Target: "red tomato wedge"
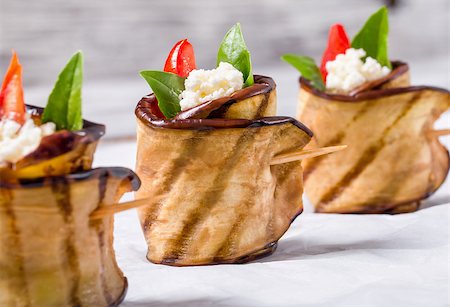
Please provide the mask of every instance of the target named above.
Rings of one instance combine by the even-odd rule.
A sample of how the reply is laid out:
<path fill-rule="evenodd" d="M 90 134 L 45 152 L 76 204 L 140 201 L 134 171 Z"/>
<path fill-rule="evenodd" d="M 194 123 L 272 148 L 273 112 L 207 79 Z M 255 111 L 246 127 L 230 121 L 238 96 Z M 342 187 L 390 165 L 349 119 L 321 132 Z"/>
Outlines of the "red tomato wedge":
<path fill-rule="evenodd" d="M 23 94 L 22 75 L 22 67 L 18 59 L 17 55 L 13 50 L 13 53 L 10 64 L 4 78 L 1 89 L 0 94 L 0 117 L 2 117 L 14 120 L 19 123 L 23 124 L 25 120 L 25 106 Z"/>
<path fill-rule="evenodd" d="M 331 26 L 329 33 L 328 45 L 323 55 L 320 70 L 322 74 L 323 80 L 326 81 L 327 73 L 326 67 L 326 63 L 335 59 L 338 54 L 343 54 L 350 47 L 350 43 L 347 35 L 344 28 L 341 24 L 335 24 Z"/>
<path fill-rule="evenodd" d="M 192 70 L 196 69 L 195 57 L 194 52 L 193 46 L 189 43 L 187 39 L 183 39 L 175 44 L 170 52 L 168 57 L 165 63 L 164 71 L 174 73 L 182 77 L 187 77 Z"/>
<path fill-rule="evenodd" d="M 187 77 L 192 70 L 196 69 L 194 50 L 192 46 L 187 39 L 183 39 L 176 43 L 170 52 L 165 62 L 164 71 L 176 74 L 181 77 Z M 158 103 L 155 99 L 150 106 L 151 112 L 155 115 L 161 118 L 165 118 L 158 105 Z"/>

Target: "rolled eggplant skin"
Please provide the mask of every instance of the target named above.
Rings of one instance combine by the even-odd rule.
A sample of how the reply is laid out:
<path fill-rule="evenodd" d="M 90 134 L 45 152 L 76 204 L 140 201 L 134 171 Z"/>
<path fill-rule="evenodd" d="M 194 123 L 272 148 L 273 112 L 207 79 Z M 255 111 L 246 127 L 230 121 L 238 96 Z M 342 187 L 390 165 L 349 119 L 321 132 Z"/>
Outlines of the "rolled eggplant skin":
<path fill-rule="evenodd" d="M 447 90 L 430 87 L 409 87 L 409 74 L 406 66 L 401 72 L 393 76 L 378 88 L 362 93 L 353 98 L 334 95 L 328 95 L 315 91 L 304 79 L 300 81 L 301 87 L 299 96 L 298 119 L 305 123 L 315 134 L 309 147 L 318 147 L 342 144 L 348 145 L 347 150 L 334 154 L 303 161 L 306 194 L 314 205 L 317 212 L 338 213 L 398 213 L 414 211 L 418 208 L 420 201 L 436 191 L 445 179 L 449 168 L 449 153 L 436 136 L 429 135 L 437 118 L 450 107 L 450 96 Z"/>
<path fill-rule="evenodd" d="M 287 229 L 292 221 L 302 210 L 302 170 L 300 161 L 273 166 L 269 165 L 272 157 L 278 153 L 303 147 L 310 139 L 309 135 L 289 122 L 280 125 L 245 128 L 198 130 L 155 128 L 138 121 L 138 147 L 136 171 L 142 180 L 142 187 L 136 194 L 137 198 L 151 197 L 160 200 L 138 209 L 139 215 L 148 246 L 147 258 L 152 262 L 174 265 L 196 265 L 220 263 L 246 262 L 266 252 L 271 252 L 274 245 Z"/>
<path fill-rule="evenodd" d="M 90 220 L 89 215 L 100 206 L 116 203 L 123 193 L 137 188 L 138 179 L 130 170 L 122 168 L 101 168 L 75 174 L 11 184 L 0 182 L 0 261 L 0 306 L 14 307 L 19 306 L 117 306 L 125 295 L 127 282 L 116 262 L 113 246 L 113 215 L 96 220 Z"/>
<path fill-rule="evenodd" d="M 270 161 L 276 154 L 304 147 L 312 137 L 310 131 L 294 119 L 282 117 L 265 117 L 276 115 L 276 94 L 273 79 L 255 75 L 256 86 L 247 88 L 225 101 L 214 101 L 197 109 L 192 109 L 184 119 L 182 114 L 178 119 L 162 121 L 147 115 L 142 100 L 135 111 L 138 118 L 137 141 L 138 145 L 136 171 L 142 181 L 142 187 L 136 194 L 137 198 L 152 198 L 156 201 L 138 209 L 140 220 L 148 246 L 147 258 L 154 263 L 178 266 L 229 263 L 244 263 L 271 253 L 276 249 L 276 243 L 302 209 L 302 169 L 300 161 L 270 166 Z"/>

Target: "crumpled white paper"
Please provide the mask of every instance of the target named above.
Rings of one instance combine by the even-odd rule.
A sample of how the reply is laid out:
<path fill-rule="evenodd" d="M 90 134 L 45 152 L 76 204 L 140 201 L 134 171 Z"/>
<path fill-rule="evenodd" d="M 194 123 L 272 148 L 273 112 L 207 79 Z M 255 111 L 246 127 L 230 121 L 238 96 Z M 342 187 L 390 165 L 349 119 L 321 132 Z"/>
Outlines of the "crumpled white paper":
<path fill-rule="evenodd" d="M 348 215 L 304 213 L 300 215 L 279 243 L 277 251 L 272 255 L 249 264 L 239 265 L 222 265 L 178 268 L 152 264 L 146 260 L 146 246 L 135 210 L 116 215 L 115 234 L 115 246 L 118 262 L 128 279 L 129 289 L 123 306 L 342 306 L 443 306 L 449 303 L 449 216 L 450 204 L 449 181 L 436 196 L 427 201 L 425 205 L 435 205 L 413 213 L 392 216 L 388 215 Z M 440 202 L 447 204 L 436 205 Z"/>

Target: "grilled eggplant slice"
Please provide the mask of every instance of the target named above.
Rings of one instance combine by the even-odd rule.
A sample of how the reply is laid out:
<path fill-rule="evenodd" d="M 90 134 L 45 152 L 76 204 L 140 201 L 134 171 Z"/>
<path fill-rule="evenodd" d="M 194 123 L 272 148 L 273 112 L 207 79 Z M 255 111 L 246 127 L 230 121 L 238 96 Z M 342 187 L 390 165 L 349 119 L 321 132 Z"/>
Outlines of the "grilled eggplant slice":
<path fill-rule="evenodd" d="M 287 117 L 266 117 L 255 119 L 260 116 L 274 115 L 276 100 L 273 81 L 261 81 L 262 77 L 256 77 L 257 82 L 268 84 L 261 92 L 261 86 L 253 86 L 238 92 L 231 99 L 206 103 L 197 109 L 186 110 L 190 115 L 180 113 L 175 119 L 164 120 L 152 115 L 148 107 L 155 98 L 151 95 L 141 100 L 135 110 L 138 121 L 138 147 L 136 171 L 142 180 L 142 187 L 136 194 L 137 198 L 152 198 L 158 200 L 138 210 L 148 249 L 147 258 L 154 263 L 178 266 L 229 263 L 243 263 L 270 254 L 275 250 L 277 242 L 295 218 L 302 210 L 302 170 L 300 161 L 270 166 L 271 159 L 277 154 L 305 147 L 313 134 L 298 121 Z"/>
<path fill-rule="evenodd" d="M 306 194 L 314 205 L 317 212 L 338 213 L 394 213 L 411 212 L 418 208 L 420 201 L 436 191 L 443 182 L 449 170 L 449 158 L 447 150 L 431 132 L 436 119 L 450 107 L 450 93 L 444 89 L 421 86 L 409 86 L 408 68 L 406 64 L 397 62 L 388 78 L 368 89 L 352 96 L 331 95 L 315 90 L 306 79 L 300 78 L 301 88 L 299 98 L 298 118 L 314 131 L 315 135 L 310 145 L 311 148 L 341 144 L 347 144 L 349 148 L 344 152 L 303 161 Z"/>
<path fill-rule="evenodd" d="M 139 187 L 139 180 L 133 172 L 124 168 L 100 168 L 67 175 L 23 180 L 13 183 L 0 181 L 0 269 L 0 306 L 117 306 L 126 293 L 127 282 L 116 262 L 113 247 L 113 215 L 107 216 L 100 219 L 90 220 L 89 216 L 98 207 L 111 205 L 117 202 L 124 192 L 135 190 Z"/>

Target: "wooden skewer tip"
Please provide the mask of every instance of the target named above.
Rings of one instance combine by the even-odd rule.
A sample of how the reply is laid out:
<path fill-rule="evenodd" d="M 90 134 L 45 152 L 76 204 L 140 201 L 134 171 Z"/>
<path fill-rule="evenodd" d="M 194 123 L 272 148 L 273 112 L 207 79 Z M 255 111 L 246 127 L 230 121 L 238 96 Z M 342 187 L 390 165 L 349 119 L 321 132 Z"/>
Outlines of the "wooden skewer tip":
<path fill-rule="evenodd" d="M 310 149 L 304 149 L 297 151 L 292 152 L 278 155 L 273 158 L 270 164 L 271 165 L 281 164 L 315 157 L 335 152 L 343 150 L 347 148 L 347 145 L 339 145 L 337 146 L 333 146 L 320 148 Z"/>
<path fill-rule="evenodd" d="M 439 137 L 440 136 L 450 135 L 450 129 L 444 129 L 440 130 L 432 130 L 428 132 L 429 136 Z"/>

